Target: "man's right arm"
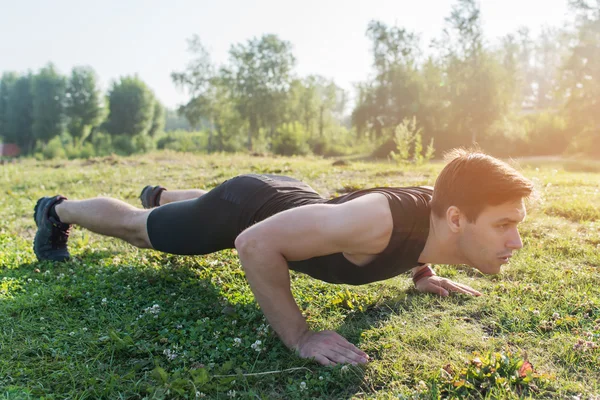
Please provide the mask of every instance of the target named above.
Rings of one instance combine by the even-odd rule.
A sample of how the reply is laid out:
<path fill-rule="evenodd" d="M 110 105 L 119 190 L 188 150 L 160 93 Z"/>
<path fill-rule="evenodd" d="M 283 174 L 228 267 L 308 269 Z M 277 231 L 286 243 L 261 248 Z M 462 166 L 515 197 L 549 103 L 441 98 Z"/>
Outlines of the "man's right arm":
<path fill-rule="evenodd" d="M 377 254 L 387 246 L 393 224 L 387 200 L 383 195 L 370 195 L 339 205 L 314 205 L 301 207 L 280 213 L 247 229 L 236 240 L 236 247 L 250 286 L 260 306 L 272 327 L 287 346 L 299 351 L 301 357 L 312 358 L 325 365 L 339 363 L 366 363 L 366 354 L 333 331 L 314 332 L 310 331 L 291 293 L 287 261 L 295 261 L 340 252 L 350 252 L 366 254 Z"/>

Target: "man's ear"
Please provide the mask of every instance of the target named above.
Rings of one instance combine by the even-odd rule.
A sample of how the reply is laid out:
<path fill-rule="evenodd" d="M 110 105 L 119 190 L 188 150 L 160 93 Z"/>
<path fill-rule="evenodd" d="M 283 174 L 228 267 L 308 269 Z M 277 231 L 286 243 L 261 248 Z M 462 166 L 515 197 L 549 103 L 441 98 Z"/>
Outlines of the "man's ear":
<path fill-rule="evenodd" d="M 448 225 L 450 230 L 455 233 L 460 232 L 462 227 L 461 222 L 461 211 L 455 206 L 450 206 L 446 212 L 446 221 Z"/>

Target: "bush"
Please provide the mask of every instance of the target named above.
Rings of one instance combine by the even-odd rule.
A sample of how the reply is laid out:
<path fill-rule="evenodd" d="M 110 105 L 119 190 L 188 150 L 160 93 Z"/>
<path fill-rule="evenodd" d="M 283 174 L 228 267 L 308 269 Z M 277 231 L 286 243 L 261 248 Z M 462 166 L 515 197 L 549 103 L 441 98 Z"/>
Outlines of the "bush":
<path fill-rule="evenodd" d="M 592 156 L 596 157 L 600 156 L 600 131 L 596 130 L 584 130 L 574 137 L 567 147 L 566 152 L 570 154 L 581 154 L 587 156 Z"/>
<path fill-rule="evenodd" d="M 563 153 L 569 144 L 569 140 L 566 121 L 563 117 L 549 112 L 543 112 L 538 114 L 527 116 L 525 118 L 527 134 L 528 150 L 529 155 L 554 155 Z"/>
<path fill-rule="evenodd" d="M 421 165 L 428 162 L 432 159 L 435 151 L 432 138 L 425 152 L 423 152 L 421 129 L 416 127 L 416 119 L 414 116 L 412 120 L 408 119 L 404 119 L 402 123 L 395 128 L 394 136 L 395 150 L 390 152 L 390 157 L 398 163 L 403 164 L 411 163 L 415 165 Z"/>
<path fill-rule="evenodd" d="M 156 144 L 154 138 L 147 134 L 140 134 L 135 136 L 131 138 L 133 148 L 135 153 L 145 153 L 150 151 L 156 149 Z"/>
<path fill-rule="evenodd" d="M 528 155 L 529 147 L 527 135 L 528 130 L 527 123 L 521 118 L 510 116 L 496 120 L 488 129 L 479 144 L 488 152 L 496 157 L 519 156 Z"/>
<path fill-rule="evenodd" d="M 112 135 L 112 148 L 115 153 L 122 156 L 126 156 L 135 153 L 136 148 L 131 136 L 126 134 L 119 135 Z"/>
<path fill-rule="evenodd" d="M 206 151 L 207 145 L 207 134 L 204 132 L 189 132 L 180 130 L 178 131 L 172 131 L 160 136 L 156 143 L 157 149 L 166 149 L 183 152 L 195 152 Z"/>
<path fill-rule="evenodd" d="M 50 140 L 43 148 L 41 152 L 43 156 L 43 158 L 48 159 L 67 158 L 67 154 L 60 136 L 56 136 Z"/>
<path fill-rule="evenodd" d="M 96 131 L 93 135 L 91 140 L 91 144 L 94 149 L 97 156 L 105 156 L 109 155 L 115 151 L 112 144 L 112 137 L 110 134 L 100 131 Z"/>
<path fill-rule="evenodd" d="M 307 142 L 307 136 L 303 126 L 298 122 L 294 122 L 281 125 L 277 130 L 277 134 L 273 139 L 271 143 L 272 151 L 276 154 L 289 156 L 292 155 L 305 155 L 311 152 Z"/>

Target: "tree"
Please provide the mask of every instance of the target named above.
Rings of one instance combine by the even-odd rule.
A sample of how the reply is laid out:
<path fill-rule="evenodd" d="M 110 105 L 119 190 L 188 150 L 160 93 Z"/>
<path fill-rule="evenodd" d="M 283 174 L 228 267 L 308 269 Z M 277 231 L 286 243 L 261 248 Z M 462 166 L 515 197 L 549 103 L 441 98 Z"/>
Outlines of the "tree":
<path fill-rule="evenodd" d="M 154 137 L 157 133 L 163 130 L 165 126 L 165 110 L 161 103 L 157 99 L 154 104 L 154 107 L 151 127 L 148 132 L 149 135 Z"/>
<path fill-rule="evenodd" d="M 440 147 L 445 148 L 476 143 L 499 116 L 504 114 L 504 108 L 507 102 L 502 100 L 500 83 L 501 79 L 500 68 L 497 62 L 485 48 L 479 7 L 474 0 L 459 0 L 457 5 L 452 8 L 451 14 L 446 20 L 449 27 L 444 30 L 444 40 L 442 46 L 446 53 L 444 59 L 449 89 L 450 113 L 453 117 L 449 127 L 450 136 L 445 137 L 436 143 L 443 143 Z"/>
<path fill-rule="evenodd" d="M 233 82 L 226 69 L 217 70 L 211 61 L 209 53 L 202 44 L 198 36 L 193 36 L 188 42 L 188 50 L 194 57 L 183 72 L 175 72 L 171 75 L 174 83 L 180 88 L 186 91 L 191 95 L 191 99 L 184 105 L 180 106 L 178 111 L 180 115 L 184 115 L 191 125 L 196 129 L 203 121 L 208 127 L 209 134 L 208 143 L 208 152 L 216 150 L 223 151 L 228 145 L 229 140 L 236 135 L 243 123 L 236 109 L 236 104 L 232 94 L 233 90 Z"/>
<path fill-rule="evenodd" d="M 63 133 L 65 126 L 65 108 L 66 80 L 64 76 L 60 75 L 52 64 L 48 64 L 46 67 L 42 68 L 38 74 L 34 77 L 33 84 L 33 134 L 35 138 L 46 142 L 54 137 Z"/>
<path fill-rule="evenodd" d="M 596 1 L 576 0 L 569 3 L 576 16 L 576 36 L 573 41 L 570 54 L 562 68 L 560 89 L 566 101 L 564 108 L 567 115 L 571 129 L 578 134 L 575 144 L 578 150 L 584 151 L 596 155 L 600 154 L 600 115 L 599 111 L 600 85 L 600 3 Z"/>
<path fill-rule="evenodd" d="M 6 140 L 17 144 L 28 153 L 33 150 L 35 139 L 32 128 L 33 124 L 33 77 L 31 73 L 19 77 L 7 91 L 8 95 L 6 106 L 5 121 L 4 120 L 5 138 Z"/>
<path fill-rule="evenodd" d="M 230 83 L 239 113 L 248 123 L 248 149 L 252 149 L 252 139 L 257 137 L 260 128 L 269 128 L 270 136 L 274 134 L 275 129 L 284 119 L 287 94 L 292 81 L 292 70 L 295 64 L 295 59 L 291 51 L 291 46 L 289 42 L 280 40 L 276 35 L 266 34 L 259 39 L 255 38 L 250 40 L 245 44 L 233 45 L 230 50 L 230 67 L 223 70 L 226 82 Z"/>
<path fill-rule="evenodd" d="M 17 74 L 13 72 L 5 72 L 0 79 L 0 138 L 4 137 L 5 138 L 9 137 L 14 138 L 14 134 L 8 131 L 9 117 L 9 104 L 11 93 L 18 78 Z"/>
<path fill-rule="evenodd" d="M 365 129 L 372 130 L 376 139 L 386 136 L 391 137 L 396 126 L 405 119 L 416 115 L 419 121 L 421 117 L 420 100 L 421 90 L 418 69 L 417 60 L 421 53 L 419 45 L 419 36 L 399 27 L 389 27 L 378 21 L 370 21 L 367 30 L 367 35 L 372 42 L 373 64 L 376 73 L 376 77 L 372 83 L 360 86 L 359 101 L 353 113 L 353 119 L 359 133 Z"/>
<path fill-rule="evenodd" d="M 542 29 L 535 47 L 535 86 L 536 106 L 538 109 L 559 108 L 562 104 L 562 99 L 556 92 L 561 64 L 566 55 L 568 48 L 567 42 L 568 36 L 565 32 L 555 28 L 549 28 L 547 27 Z"/>
<path fill-rule="evenodd" d="M 290 123 L 298 121 L 303 125 L 303 128 L 309 138 L 317 135 L 321 138 L 323 138 L 326 125 L 330 124 L 334 120 L 338 121 L 342 119 L 346 99 L 346 95 L 343 89 L 339 88 L 333 81 L 317 75 L 311 75 L 302 79 L 294 79 L 291 84 L 287 99 L 288 103 L 288 109 L 286 113 L 285 121 Z"/>
<path fill-rule="evenodd" d="M 81 144 L 89 135 L 93 127 L 97 126 L 101 121 L 104 115 L 103 101 L 102 96 L 97 88 L 95 72 L 89 67 L 74 67 L 67 85 L 66 98 L 66 114 L 69 119 L 68 125 L 68 129 L 70 133 L 75 139 L 78 144 Z"/>
<path fill-rule="evenodd" d="M 122 134 L 131 136 L 142 135 L 146 135 L 152 126 L 155 103 L 155 99 L 153 94 L 146 84 L 136 76 L 132 77 L 122 77 L 118 82 L 113 83 L 108 95 L 109 101 L 109 113 L 106 127 L 109 133 L 113 135 L 120 135 Z"/>

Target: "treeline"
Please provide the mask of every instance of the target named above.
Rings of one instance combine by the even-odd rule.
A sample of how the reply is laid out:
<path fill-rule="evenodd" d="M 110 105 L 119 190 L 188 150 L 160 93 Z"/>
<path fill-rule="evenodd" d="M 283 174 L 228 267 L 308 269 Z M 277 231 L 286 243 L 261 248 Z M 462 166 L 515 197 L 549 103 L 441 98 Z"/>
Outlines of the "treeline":
<path fill-rule="evenodd" d="M 4 73 L 0 82 L 0 135 L 4 141 L 17 144 L 25 154 L 37 152 L 47 157 L 88 157 L 97 154 L 109 154 L 113 152 L 128 154 L 153 147 L 153 136 L 162 131 L 164 124 L 164 109 L 147 85 L 136 77 L 124 77 L 114 83 L 105 96 L 99 91 L 96 74 L 90 67 L 74 67 L 70 76 L 62 76 L 53 65 L 49 64 L 37 73 L 18 74 L 13 72 Z"/>
<path fill-rule="evenodd" d="M 192 61 L 182 70 L 171 74 L 174 84 L 189 95 L 189 100 L 176 110 L 178 117 L 184 117 L 190 131 L 163 132 L 165 112 L 149 88 L 136 77 L 125 77 L 114 83 L 105 96 L 97 88 L 94 72 L 89 68 L 74 68 L 70 77 L 62 77 L 51 64 L 35 74 L 4 73 L 0 82 L 0 136 L 7 142 L 17 143 L 29 153 L 38 152 L 48 157 L 97 155 L 112 151 L 127 154 L 159 147 L 187 151 L 236 151 L 244 149 L 281 154 L 308 154 L 335 155 L 370 151 L 384 158 L 398 148 L 398 127 L 407 128 L 406 121 L 415 121 L 411 126 L 420 133 L 419 143 L 433 143 L 438 151 L 475 142 L 493 154 L 506 156 L 562 154 L 566 152 L 600 155 L 600 110 L 597 104 L 600 92 L 600 3 L 586 0 L 570 0 L 573 25 L 560 28 L 546 28 L 534 39 L 525 27 L 490 45 L 484 38 L 480 10 L 475 0 L 458 0 L 447 18 L 441 34 L 425 51 L 418 34 L 399 27 L 372 21 L 365 31 L 372 44 L 373 74 L 369 79 L 356 85 L 355 104 L 349 104 L 350 95 L 331 80 L 318 76 L 298 77 L 294 71 L 296 61 L 290 43 L 270 34 L 231 46 L 227 63 L 216 66 L 198 36 L 188 41 Z M 167 109 L 168 119 L 182 128 L 185 124 Z"/>

